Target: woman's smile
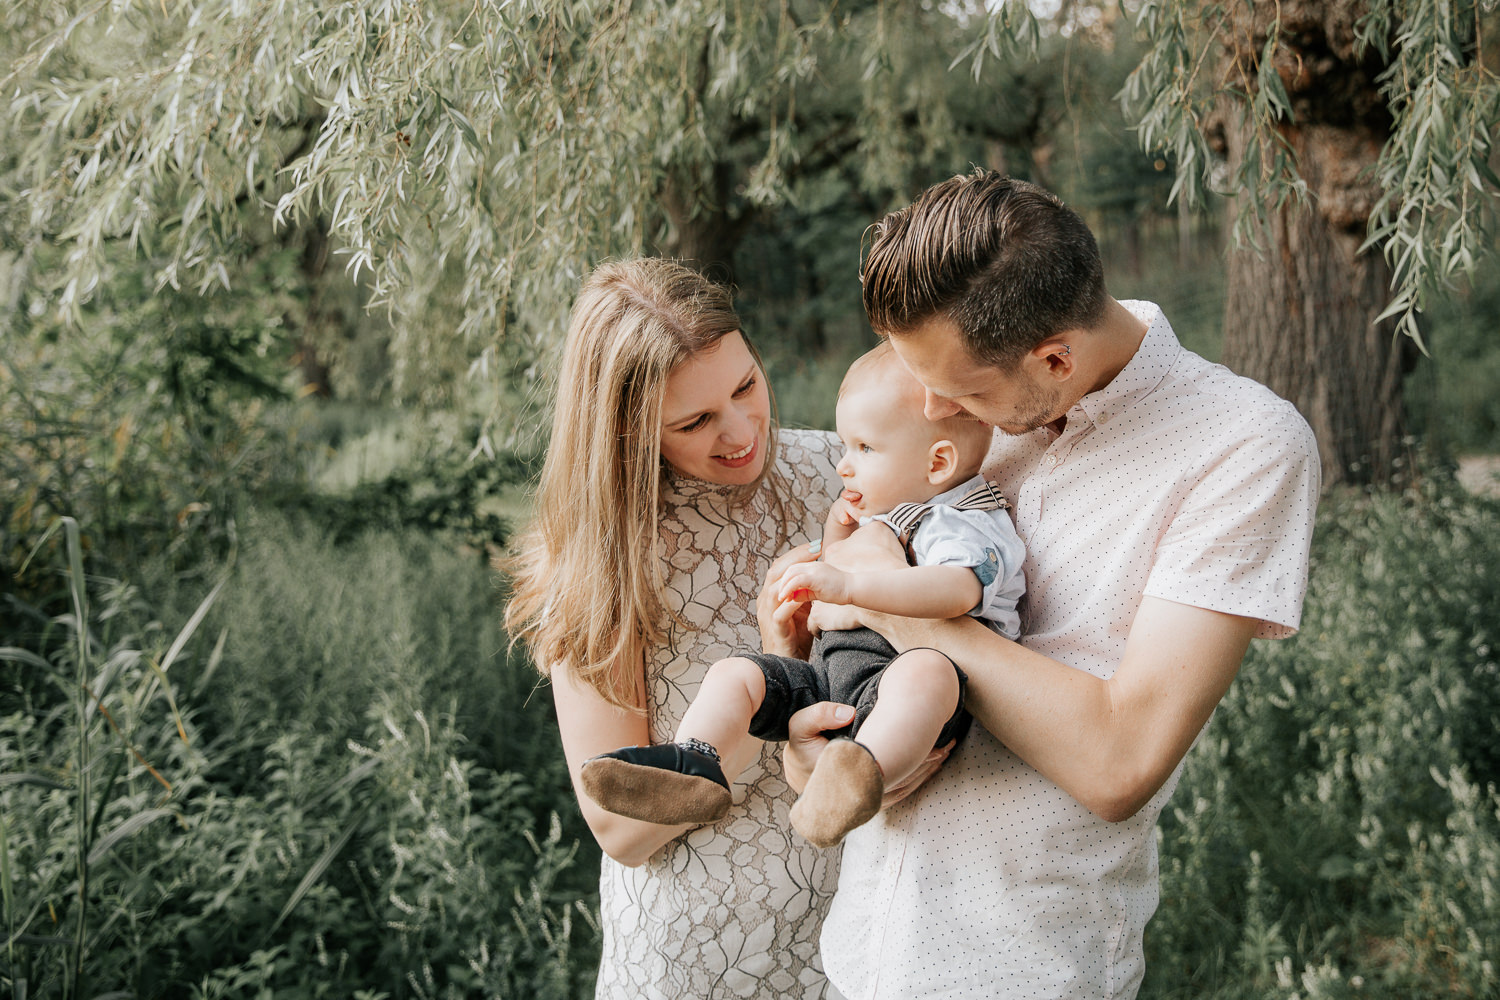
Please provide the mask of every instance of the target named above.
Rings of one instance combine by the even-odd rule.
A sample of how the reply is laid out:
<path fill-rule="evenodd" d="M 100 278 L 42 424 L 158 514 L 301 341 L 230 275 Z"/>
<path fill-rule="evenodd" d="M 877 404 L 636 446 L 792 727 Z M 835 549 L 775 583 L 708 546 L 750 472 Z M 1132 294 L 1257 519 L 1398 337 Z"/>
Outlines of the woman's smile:
<path fill-rule="evenodd" d="M 743 448 L 730 454 L 715 456 L 717 461 L 729 468 L 738 469 L 751 464 L 755 459 L 759 444 L 759 438 L 753 440 Z"/>

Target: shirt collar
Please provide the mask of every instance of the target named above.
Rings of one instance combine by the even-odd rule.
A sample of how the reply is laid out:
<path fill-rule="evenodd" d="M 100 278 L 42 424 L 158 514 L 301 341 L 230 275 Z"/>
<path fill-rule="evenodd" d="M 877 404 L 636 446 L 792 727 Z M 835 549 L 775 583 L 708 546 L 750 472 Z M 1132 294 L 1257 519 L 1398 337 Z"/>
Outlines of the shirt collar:
<path fill-rule="evenodd" d="M 1158 386 L 1170 370 L 1183 349 L 1160 307 L 1148 301 L 1125 300 L 1120 303 L 1147 327 L 1147 332 L 1137 350 L 1125 367 L 1105 386 L 1082 397 L 1076 405 L 1092 423 L 1101 424 L 1129 408 L 1135 401 L 1144 397 Z"/>
<path fill-rule="evenodd" d="M 957 486 L 934 497 L 925 502 L 932 505 L 951 505 L 962 498 L 986 481 L 982 475 L 975 475 Z"/>

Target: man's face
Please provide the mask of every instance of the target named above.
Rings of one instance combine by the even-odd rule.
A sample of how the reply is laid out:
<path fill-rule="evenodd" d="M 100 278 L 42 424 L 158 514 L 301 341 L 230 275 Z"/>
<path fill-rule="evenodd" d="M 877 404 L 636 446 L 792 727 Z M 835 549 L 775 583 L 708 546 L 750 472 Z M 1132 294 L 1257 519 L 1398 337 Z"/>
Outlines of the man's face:
<path fill-rule="evenodd" d="M 1061 418 L 1069 408 L 1057 384 L 1041 381 L 1043 369 L 1032 375 L 1025 360 L 1014 370 L 1003 370 L 975 361 L 962 343 L 957 327 L 945 316 L 937 316 L 908 333 L 890 338 L 894 351 L 926 391 L 926 414 L 930 421 L 962 412 L 1012 435 L 1024 434 Z"/>

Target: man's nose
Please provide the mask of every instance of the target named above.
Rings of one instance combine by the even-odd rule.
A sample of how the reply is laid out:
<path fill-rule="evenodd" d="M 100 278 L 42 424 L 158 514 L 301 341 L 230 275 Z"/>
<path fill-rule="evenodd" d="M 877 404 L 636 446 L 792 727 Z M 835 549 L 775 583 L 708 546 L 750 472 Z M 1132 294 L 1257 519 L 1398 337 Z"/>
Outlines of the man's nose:
<path fill-rule="evenodd" d="M 924 390 L 924 415 L 931 421 L 939 420 L 953 415 L 960 412 L 961 408 L 951 400 L 936 395 L 929 390 Z"/>

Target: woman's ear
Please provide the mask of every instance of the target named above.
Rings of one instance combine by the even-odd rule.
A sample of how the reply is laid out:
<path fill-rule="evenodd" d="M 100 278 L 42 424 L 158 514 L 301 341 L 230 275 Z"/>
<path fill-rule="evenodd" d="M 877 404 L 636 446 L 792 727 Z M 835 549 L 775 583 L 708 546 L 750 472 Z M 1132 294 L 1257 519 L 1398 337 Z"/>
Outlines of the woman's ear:
<path fill-rule="evenodd" d="M 934 486 L 942 486 L 948 483 L 957 471 L 957 447 L 951 440 L 943 439 L 934 443 L 929 450 L 929 465 L 927 477 L 930 484 Z"/>

